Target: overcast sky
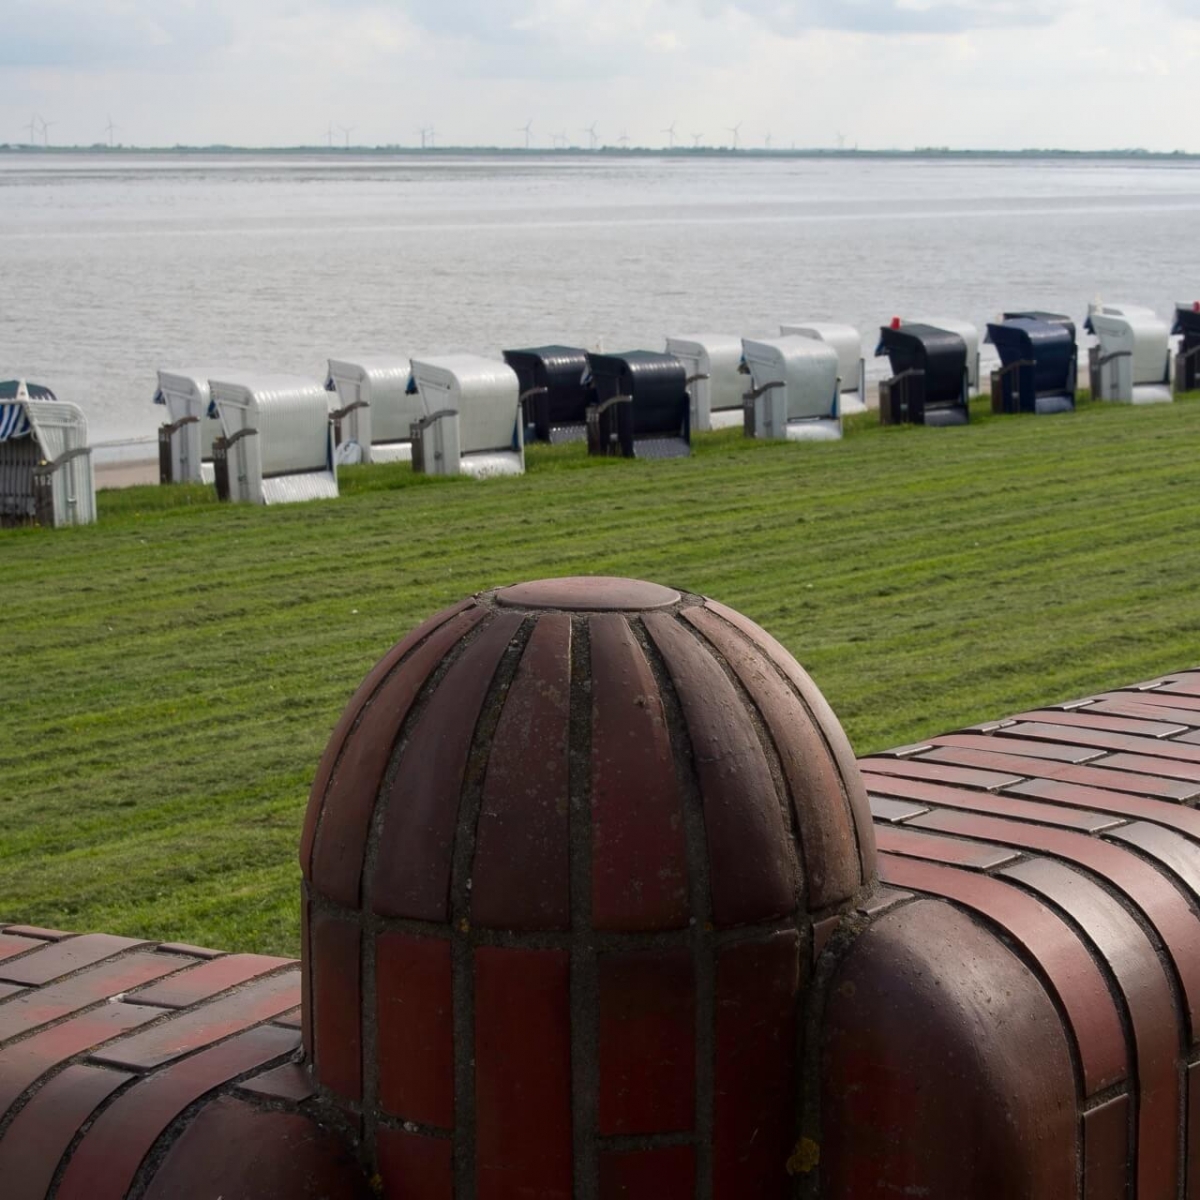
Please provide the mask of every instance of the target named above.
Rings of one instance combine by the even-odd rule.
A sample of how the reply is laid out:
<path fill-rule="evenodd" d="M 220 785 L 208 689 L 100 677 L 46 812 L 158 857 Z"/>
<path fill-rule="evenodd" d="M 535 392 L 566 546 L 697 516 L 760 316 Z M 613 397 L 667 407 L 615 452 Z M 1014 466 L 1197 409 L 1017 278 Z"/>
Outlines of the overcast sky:
<path fill-rule="evenodd" d="M 926 146 L 1200 149 L 1195 82 L 1200 76 L 1200 0 L 337 0 L 0 0 L 0 142 L 27 140 L 32 114 L 41 114 L 54 144 L 100 142 L 110 115 L 119 141 L 140 145 L 201 144 L 283 145 L 324 143 L 330 123 L 353 127 L 353 144 L 415 144 L 420 126 L 435 126 L 438 144 L 524 144 L 520 128 L 531 119 L 534 146 L 550 146 L 552 133 L 585 145 L 593 121 L 601 142 L 662 146 L 673 123 L 680 143 L 728 144 L 739 121 L 741 145 L 832 146 L 838 133 L 863 148 Z"/>

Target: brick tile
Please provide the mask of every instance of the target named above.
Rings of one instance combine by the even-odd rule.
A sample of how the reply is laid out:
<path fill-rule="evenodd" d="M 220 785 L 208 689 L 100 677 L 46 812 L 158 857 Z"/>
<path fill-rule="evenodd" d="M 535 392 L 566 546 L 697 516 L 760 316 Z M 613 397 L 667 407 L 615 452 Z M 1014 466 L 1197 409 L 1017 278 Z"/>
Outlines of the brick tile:
<path fill-rule="evenodd" d="M 26 990 L 15 985 L 4 983 L 0 983 L 0 1000 L 6 999 L 16 995 L 20 995 Z"/>
<path fill-rule="evenodd" d="M 1200 1030 L 1200 919 L 1181 894 L 1163 874 L 1137 856 L 1113 844 L 1072 832 L 1042 827 L 1030 827 L 1018 822 L 939 810 L 913 822 L 922 827 L 966 837 L 978 837 L 1044 854 L 1050 854 L 1093 872 L 1129 898 L 1140 909 L 1158 933 L 1179 974 L 1186 998 L 1193 1038 Z"/>
<path fill-rule="evenodd" d="M 881 851 L 979 870 L 989 870 L 1017 858 L 1016 852 L 982 842 L 933 837 L 907 828 L 878 827 L 877 832 L 878 847 Z"/>
<path fill-rule="evenodd" d="M 505 612 L 495 615 L 452 665 L 409 733 L 392 782 L 380 802 L 385 806 L 370 900 L 375 912 L 387 916 L 442 922 L 448 920 L 453 846 L 458 823 L 461 790 L 471 744 L 482 706 L 499 663 L 524 620 L 520 614 Z"/>
<path fill-rule="evenodd" d="M 108 1004 L 60 1023 L 0 1050 L 0 1121 L 18 1096 L 43 1075 L 66 1060 L 154 1019 L 158 1014 L 144 1007 L 116 1003 Z"/>
<path fill-rule="evenodd" d="M 1053 780 L 1031 780 L 1012 787 L 1009 791 L 1063 805 L 1082 807 L 1108 813 L 1127 819 L 1146 819 L 1200 839 L 1200 812 L 1171 802 Z"/>
<path fill-rule="evenodd" d="M 261 981 L 236 994 L 193 1009 L 171 1014 L 162 1023 L 97 1051 L 91 1056 L 94 1061 L 130 1069 L 145 1070 L 158 1066 L 272 1017 L 296 1004 L 299 988 L 298 973 L 293 971 Z M 149 1006 L 136 1006 L 137 1011 L 146 1013 L 148 1018 L 161 1019 L 164 1013 Z M 292 1032 L 275 1028 L 273 1032 L 283 1037 L 293 1037 Z"/>
<path fill-rule="evenodd" d="M 712 1192 L 714 1200 L 739 1200 L 789 1196 L 792 1188 L 784 1167 L 795 1145 L 795 1033 L 799 992 L 800 942 L 794 930 L 777 934 L 766 942 L 733 944 L 718 951 L 716 965 L 716 990 Z"/>
<path fill-rule="evenodd" d="M 1193 1063 L 1187 1069 L 1186 1089 L 1188 1112 L 1186 1128 L 1187 1200 L 1200 1200 L 1200 1063 Z"/>
<path fill-rule="evenodd" d="M 68 980 L 32 991 L 0 1008 L 0 1042 L 166 975 L 187 965 L 187 959 L 144 952 L 139 952 L 83 970 Z"/>
<path fill-rule="evenodd" d="M 265 1097 L 301 1103 L 315 1094 L 315 1086 L 309 1072 L 301 1063 L 289 1062 L 243 1081 L 239 1086 L 241 1090 Z"/>
<path fill-rule="evenodd" d="M 920 804 L 926 811 L 931 807 L 950 807 L 1092 832 L 1098 832 L 1120 824 L 1122 817 L 1055 805 L 1035 803 L 1006 795 L 867 774 L 863 777 L 874 801 L 877 789 L 889 796 L 905 797 Z M 1015 785 L 1014 790 L 1024 785 Z"/>
<path fill-rule="evenodd" d="M 1046 905 L 1001 879 L 881 853 L 879 863 L 882 882 L 953 900 L 996 924 L 1037 962 L 1068 1018 L 1078 1048 L 1086 1093 L 1089 1097 L 1130 1077 L 1125 1038 L 1120 1017 L 1107 983 L 1092 956 L 1071 928 Z"/>
<path fill-rule="evenodd" d="M 690 948 L 601 955 L 598 961 L 599 989 L 599 1065 L 598 1130 L 601 1136 L 665 1133 L 692 1130 L 695 1118 L 695 982 Z"/>
<path fill-rule="evenodd" d="M 188 1006 L 210 998 L 222 991 L 278 969 L 295 965 L 295 961 L 290 959 L 246 954 L 232 954 L 210 961 L 182 972 L 163 982 L 140 990 L 128 997 L 131 1002 L 178 1008 Z"/>
<path fill-rule="evenodd" d="M 1068 731 L 1061 731 L 1059 741 L 1049 743 L 1011 736 L 1012 728 L 1006 727 L 992 735 L 984 735 L 964 733 L 943 735 L 929 739 L 935 747 L 949 746 L 967 749 L 975 749 L 1068 763 L 1082 763 L 1097 757 L 1101 752 L 1083 745 L 1070 744 Z"/>
<path fill-rule="evenodd" d="M 448 940 L 416 937 L 400 933 L 382 933 L 376 939 L 376 998 L 380 1104 L 391 1115 L 425 1125 L 451 1129 L 454 1124 L 454 1042 L 451 945 Z"/>
<path fill-rule="evenodd" d="M 940 747 L 922 761 L 952 764 L 969 768 L 1002 769 L 1006 762 L 1012 764 L 1012 769 L 1030 778 L 1056 779 L 1067 782 L 1148 796 L 1184 801 L 1200 794 L 1200 786 L 1111 769 L 1102 765 L 1087 765 L 1065 764 L 957 747 Z M 1007 791 L 1013 790 L 1011 784 L 1021 781 L 1019 777 L 1000 785 Z"/>
<path fill-rule="evenodd" d="M 364 712 L 374 701 L 381 688 L 407 655 L 424 640 L 452 619 L 469 609 L 475 609 L 478 621 L 484 615 L 474 599 L 467 599 L 432 616 L 407 635 L 387 652 L 368 673 L 343 711 L 322 755 L 311 789 L 301 840 L 300 855 L 301 869 L 306 880 L 311 880 L 312 858 L 319 819 L 323 810 L 327 791 L 336 770 L 342 766 L 347 737 L 358 724 Z M 390 697 L 393 703 L 399 698 L 393 692 Z"/>
<path fill-rule="evenodd" d="M 1175 740 L 1186 744 L 1193 745 L 1200 744 L 1200 730 L 1196 730 L 1179 735 Z"/>
<path fill-rule="evenodd" d="M 282 1014 L 273 1021 L 274 1024 L 284 1027 L 301 1030 L 304 1022 L 303 1006 L 301 1006 L 290 1010 Z"/>
<path fill-rule="evenodd" d="M 1151 694 L 1144 695 L 1122 692 L 1115 692 L 1098 699 L 1089 711 L 1132 717 L 1139 719 L 1166 721 L 1192 727 L 1200 724 L 1200 700 L 1177 696 L 1155 697 Z"/>
<path fill-rule="evenodd" d="M 477 825 L 470 900 L 472 924 L 495 929 L 534 930 L 568 930 L 571 926 L 569 875 L 569 811 L 570 801 L 568 744 L 571 678 L 571 618 L 566 613 L 547 613 L 538 618 L 506 696 L 491 744 Z"/>
<path fill-rule="evenodd" d="M 714 645 L 753 701 L 773 742 L 788 789 L 795 821 L 805 834 L 800 840 L 808 907 L 822 909 L 849 899 L 863 882 L 855 829 L 843 782 L 820 731 L 799 698 L 763 653 L 743 634 L 705 608 L 685 608 L 681 615 Z"/>
<path fill-rule="evenodd" d="M 384 1195 L 402 1200 L 454 1200 L 453 1143 L 448 1139 L 439 1139 L 389 1128 L 379 1128 L 377 1135 L 377 1148 Z"/>
<path fill-rule="evenodd" d="M 10 982 L 39 986 L 126 950 L 147 944 L 139 940 L 102 934 L 90 934 L 73 937 L 58 943 L 43 945 L 35 953 L 0 964 L 0 979 Z"/>
<path fill-rule="evenodd" d="M 682 705 L 684 718 L 695 754 L 695 767 L 702 801 L 708 849 L 713 923 L 722 929 L 788 914 L 796 904 L 797 866 L 772 776 L 751 719 L 721 666 L 695 635 L 671 615 L 655 612 L 643 617 L 643 624 L 664 661 Z"/>
<path fill-rule="evenodd" d="M 878 822 L 899 823 L 928 811 L 928 807 L 909 802 L 875 795 L 868 793 L 873 818 Z"/>
<path fill-rule="evenodd" d="M 912 899 L 912 893 L 898 889 L 882 886 L 877 884 L 871 892 L 857 907 L 855 911 L 866 916 L 877 916 L 900 902 Z"/>
<path fill-rule="evenodd" d="M 1103 710 L 1096 711 L 1094 705 L 1069 712 L 1063 712 L 1050 709 L 1035 710 L 1017 714 L 1012 720 L 1016 722 L 1029 722 L 1045 725 L 1063 726 L 1078 730 L 1093 730 L 1123 733 L 1156 739 L 1166 738 L 1186 730 L 1189 725 L 1157 720 L 1104 715 Z"/>
<path fill-rule="evenodd" d="M 475 997 L 476 1200 L 507 1200 L 520 1196 L 567 1200 L 572 1194 L 572 1113 L 569 974 L 569 955 L 564 951 L 478 947 L 474 953 Z"/>
<path fill-rule="evenodd" d="M 692 1146 L 680 1145 L 626 1152 L 617 1151 L 601 1152 L 599 1162 L 599 1200 L 692 1200 L 695 1193 L 695 1152 Z"/>
<path fill-rule="evenodd" d="M 1122 770 L 1150 776 L 1184 780 L 1200 784 L 1200 762 L 1187 762 L 1160 756 L 1141 755 L 1126 753 L 1116 753 L 1103 758 L 1097 765 L 1116 770 Z M 1200 792 L 1200 788 L 1192 790 Z"/>
<path fill-rule="evenodd" d="M 959 766 L 946 765 L 929 757 L 913 759 L 893 760 L 882 757 L 873 757 L 861 760 L 860 767 L 862 771 L 884 775 L 987 790 L 996 790 L 1020 781 L 1024 775 L 1014 772 L 971 769 Z"/>
<path fill-rule="evenodd" d="M 1195 763 L 1200 763 L 1200 747 L 1154 737 L 1136 736 L 1128 733 L 1102 730 L 1075 730 L 1072 735 L 1082 743 L 1107 752 L 1121 751 Z M 1015 727 L 1027 737 L 1033 739 L 1054 734 L 1055 728 L 1052 724 L 1030 723 Z M 1169 730 L 1179 727 L 1164 726 Z"/>
<path fill-rule="evenodd" d="M 199 947 L 183 943 L 161 943 L 155 948 L 163 953 L 174 953 L 202 959 L 213 959 L 221 956 L 226 953 L 225 951 Z"/>
<path fill-rule="evenodd" d="M 860 784 L 857 764 L 853 750 L 840 722 L 820 690 L 787 649 L 765 630 L 740 613 L 710 599 L 706 599 L 705 608 L 715 613 L 740 631 L 769 656 L 774 667 L 785 676 L 802 700 L 812 721 L 818 726 L 829 751 L 833 756 L 843 781 L 858 836 L 858 846 L 863 879 L 870 879 L 874 875 L 875 850 L 871 819 L 865 790 Z"/>
<path fill-rule="evenodd" d="M 1186 1020 L 1176 1007 L 1171 983 L 1152 943 L 1132 916 L 1109 894 L 1083 874 L 1051 859 L 1029 860 L 1002 873 L 1026 885 L 1070 915 L 1099 950 L 1125 1001 L 1134 1040 L 1139 1097 L 1138 1114 L 1137 1194 L 1141 1196 L 1175 1195 L 1179 1169 L 1178 1128 L 1182 1117 L 1177 1077 L 1177 1050 L 1187 1036 Z"/>
<path fill-rule="evenodd" d="M 819 1098 L 822 1125 L 819 1177 L 797 1182 L 797 1192 L 844 1199 L 923 1197 L 933 1200 L 1077 1200 L 1077 1085 L 1069 1034 L 1042 979 L 988 925 L 950 904 L 922 898 L 872 923 L 851 946 L 829 985 L 829 1002 L 816 1040 L 820 1048 L 811 1099 Z"/>
<path fill-rule="evenodd" d="M 313 1062 L 313 1012 L 312 989 L 313 963 L 310 928 L 311 924 L 311 909 L 309 897 L 309 884 L 302 881 L 300 894 L 301 978 L 301 1027 L 304 1050 L 307 1059 Z"/>
<path fill-rule="evenodd" d="M 302 1113 L 263 1109 L 229 1096 L 210 1101 L 188 1122 L 155 1171 L 145 1194 L 147 1200 L 304 1200 L 366 1200 L 373 1195 L 347 1141 Z"/>
<path fill-rule="evenodd" d="M 1130 1151 L 1129 1136 L 1129 1096 L 1120 1095 L 1089 1111 L 1083 1116 L 1084 1160 L 1083 1200 L 1127 1200 L 1127 1175 Z"/>
<path fill-rule="evenodd" d="M 1133 847 L 1149 858 L 1154 859 L 1176 875 L 1192 893 L 1193 897 L 1200 901 L 1200 856 L 1195 845 L 1177 833 L 1153 824 L 1138 822 L 1115 831 L 1110 835 L 1113 839 Z"/>
<path fill-rule="evenodd" d="M 830 939 L 843 924 L 844 916 L 832 916 L 814 923 L 812 933 L 812 958 L 814 962 L 822 954 Z"/>
<path fill-rule="evenodd" d="M 1179 694 L 1196 697 L 1200 697 L 1200 675 L 1191 673 L 1186 676 L 1164 683 L 1162 687 L 1155 689 L 1155 694 Z"/>
<path fill-rule="evenodd" d="M 5 1200 L 42 1200 L 47 1195 L 58 1164 L 79 1129 L 101 1103 L 132 1076 L 124 1073 L 74 1064 L 60 1072 L 35 1094 L 17 1115 L 0 1140 L 0 1172 Z"/>
<path fill-rule="evenodd" d="M 686 927 L 689 916 L 687 858 L 682 814 L 683 808 L 662 701 L 648 663 L 626 620 L 615 613 L 589 618 L 592 683 L 591 796 L 592 814 L 592 923 L 599 930 L 660 930 Z"/>
<path fill-rule="evenodd" d="M 345 1099 L 357 1101 L 362 1094 L 361 993 L 361 927 L 358 919 L 325 912 L 314 913 L 310 926 L 312 945 L 312 994 L 315 1073 L 320 1082 Z"/>
<path fill-rule="evenodd" d="M 26 953 L 35 949 L 44 948 L 45 942 L 30 938 L 11 935 L 6 931 L 0 934 L 0 962 L 3 962 L 15 956 Z"/>
<path fill-rule="evenodd" d="M 28 937 L 46 941 L 56 941 L 75 936 L 72 932 L 56 930 L 36 926 L 15 924 L 7 926 L 5 932 L 11 935 Z"/>
<path fill-rule="evenodd" d="M 455 617 L 433 633 L 379 688 L 373 699 L 363 697 L 364 709 L 354 733 L 334 763 L 323 759 L 314 785 L 301 851 L 302 868 L 308 860 L 304 850 L 310 837 L 313 842 L 311 858 L 311 883 L 321 892 L 346 908 L 358 908 L 360 901 L 361 872 L 368 835 L 379 789 L 397 738 L 420 689 L 443 658 L 486 614 L 482 608 L 474 608 Z M 336 813 L 336 819 L 316 822 L 317 811 Z M 347 709 L 347 716 L 366 690 L 365 684 Z M 330 778 L 327 788 L 321 787 L 324 776 Z"/>
<path fill-rule="evenodd" d="M 298 1040 L 294 1034 L 268 1025 L 248 1031 L 183 1060 L 162 1071 L 139 1081 L 108 1107 L 92 1125 L 76 1149 L 60 1183 L 55 1200 L 123 1200 L 141 1162 L 165 1128 L 189 1105 L 201 1096 L 242 1073 L 294 1051 Z M 228 1145 L 220 1145 L 220 1154 L 215 1154 L 212 1142 L 207 1152 L 215 1158 L 228 1153 Z"/>

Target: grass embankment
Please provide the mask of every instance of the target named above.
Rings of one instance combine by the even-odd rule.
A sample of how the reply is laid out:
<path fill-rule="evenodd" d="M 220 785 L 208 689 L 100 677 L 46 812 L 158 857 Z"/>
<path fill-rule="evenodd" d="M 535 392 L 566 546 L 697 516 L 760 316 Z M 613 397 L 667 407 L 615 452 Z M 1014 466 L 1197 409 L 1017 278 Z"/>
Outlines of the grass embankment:
<path fill-rule="evenodd" d="M 144 488 L 100 494 L 100 524 L 89 529 L 0 533 L 5 651 L 0 666 L 5 731 L 0 753 L 0 914 L 5 919 L 178 938 L 234 948 L 297 951 L 296 848 L 308 783 L 336 716 L 369 666 L 419 618 L 470 592 L 508 581 L 575 572 L 631 574 L 707 592 L 747 612 L 779 636 L 814 674 L 860 752 L 1200 662 L 1200 492 L 1197 488 L 1197 402 L 1143 409 L 1085 404 L 1073 417 L 981 419 L 966 430 L 878 429 L 874 416 L 856 419 L 840 445 L 749 444 L 736 432 L 699 437 L 693 459 L 668 463 L 588 461 L 579 447 L 531 450 L 526 478 L 486 483 L 416 480 L 407 470 L 382 465 L 344 471 L 341 500 L 266 510 L 216 505 L 204 488 Z"/>

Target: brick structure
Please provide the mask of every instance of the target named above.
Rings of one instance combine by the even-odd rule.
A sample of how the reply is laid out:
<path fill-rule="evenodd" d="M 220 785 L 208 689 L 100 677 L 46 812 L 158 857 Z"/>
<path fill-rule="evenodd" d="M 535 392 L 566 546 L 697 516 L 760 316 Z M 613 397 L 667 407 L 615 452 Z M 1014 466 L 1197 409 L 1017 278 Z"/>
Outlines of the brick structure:
<path fill-rule="evenodd" d="M 835 718 L 796 662 L 764 631 L 722 605 L 650 584 L 589 578 L 523 585 L 476 597 L 431 619 L 386 655 L 351 702 L 316 773 L 302 845 L 303 962 L 14 926 L 0 928 L 0 1197 L 391 1198 L 410 1200 L 553 1198 L 931 1197 L 935 1200 L 1200 1200 L 1200 812 L 1200 672 L 1185 673 L 951 734 L 856 762 Z"/>

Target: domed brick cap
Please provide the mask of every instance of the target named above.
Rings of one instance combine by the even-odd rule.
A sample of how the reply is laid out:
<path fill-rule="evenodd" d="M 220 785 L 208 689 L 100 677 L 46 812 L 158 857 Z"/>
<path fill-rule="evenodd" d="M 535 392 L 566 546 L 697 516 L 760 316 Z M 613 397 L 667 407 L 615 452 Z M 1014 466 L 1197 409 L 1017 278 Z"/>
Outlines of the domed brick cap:
<path fill-rule="evenodd" d="M 314 782 L 303 839 L 305 1039 L 321 1093 L 365 1125 L 365 1155 L 385 1179 L 406 1178 L 416 1195 L 507 1196 L 691 1194 L 698 1173 L 711 1176 L 714 1196 L 781 1195 L 797 1136 L 796 1020 L 815 922 L 838 915 L 874 878 L 875 848 L 865 790 L 845 734 L 813 683 L 781 645 L 745 617 L 713 601 L 637 580 L 580 577 L 521 584 L 477 596 L 435 616 L 394 647 L 367 677 L 334 731 Z"/>

